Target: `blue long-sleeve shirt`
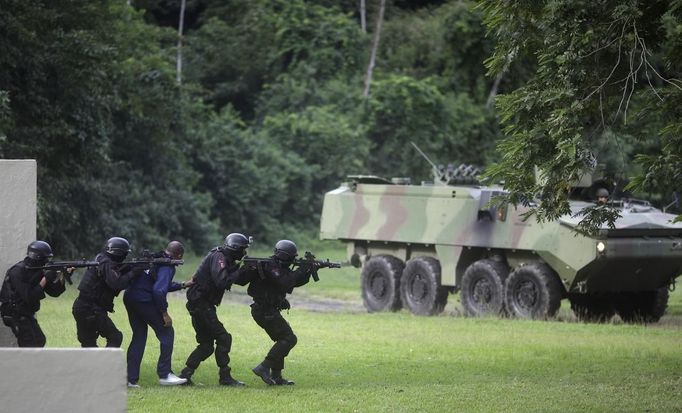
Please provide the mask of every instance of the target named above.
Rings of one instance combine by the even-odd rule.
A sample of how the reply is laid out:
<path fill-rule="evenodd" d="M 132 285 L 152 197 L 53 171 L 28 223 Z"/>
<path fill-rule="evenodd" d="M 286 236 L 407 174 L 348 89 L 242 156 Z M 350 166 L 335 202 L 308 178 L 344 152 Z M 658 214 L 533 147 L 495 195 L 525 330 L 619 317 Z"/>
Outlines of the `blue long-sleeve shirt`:
<path fill-rule="evenodd" d="M 168 305 L 166 297 L 168 292 L 176 291 L 182 289 L 182 284 L 172 281 L 176 271 L 175 266 L 170 266 L 162 265 L 157 268 L 155 279 L 149 272 L 133 280 L 124 295 L 124 299 L 133 302 L 149 302 L 153 303 L 161 313 L 166 312 Z"/>

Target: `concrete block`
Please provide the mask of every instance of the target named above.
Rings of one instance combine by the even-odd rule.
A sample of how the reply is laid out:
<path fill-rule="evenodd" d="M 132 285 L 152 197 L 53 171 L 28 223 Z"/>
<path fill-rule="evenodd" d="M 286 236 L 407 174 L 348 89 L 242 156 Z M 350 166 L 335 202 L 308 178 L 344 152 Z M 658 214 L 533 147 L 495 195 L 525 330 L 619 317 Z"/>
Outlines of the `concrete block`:
<path fill-rule="evenodd" d="M 37 170 L 36 160 L 0 160 L 0 191 L 3 195 L 0 199 L 0 269 L 3 275 L 10 266 L 20 260 L 25 256 L 27 245 L 36 238 Z"/>
<path fill-rule="evenodd" d="M 51 412 L 92 413 L 125 412 L 127 407 L 126 367 L 124 352 L 120 348 L 112 349 L 108 348 L 76 349 L 0 348 L 0 365 L 3 371 L 0 377 L 1 411 L 19 413 Z"/>
<path fill-rule="evenodd" d="M 8 160 L 0 159 L 0 219 L 0 279 L 4 279 L 4 275 L 9 267 L 23 258 L 26 252 L 26 248 L 30 242 L 36 239 L 37 183 L 37 166 L 35 160 Z M 16 340 L 10 329 L 0 323 L 0 346 L 16 346 Z"/>
<path fill-rule="evenodd" d="M 17 347 L 17 342 L 16 338 L 9 327 L 6 327 L 4 324 L 0 323 L 0 347 Z"/>

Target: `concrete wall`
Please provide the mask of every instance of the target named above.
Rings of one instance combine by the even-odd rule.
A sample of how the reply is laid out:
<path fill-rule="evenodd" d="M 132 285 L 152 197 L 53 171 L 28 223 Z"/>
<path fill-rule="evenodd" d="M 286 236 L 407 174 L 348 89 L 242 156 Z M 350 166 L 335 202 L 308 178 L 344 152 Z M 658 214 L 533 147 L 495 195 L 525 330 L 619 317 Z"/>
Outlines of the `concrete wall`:
<path fill-rule="evenodd" d="M 124 354 L 121 349 L 100 348 L 96 349 L 57 349 L 5 348 L 0 350 L 0 365 L 2 369 L 0 376 L 0 411 L 18 413 L 52 412 L 91 413 L 125 412 L 127 407 L 126 369 Z"/>
<path fill-rule="evenodd" d="M 127 407 L 126 366 L 122 349 L 70 349 L 0 348 L 0 412 L 81 412 L 86 413 L 125 412 Z M 37 170 L 35 160 L 0 160 L 0 278 L 4 279 L 7 269 L 25 256 L 27 244 L 36 239 Z M 0 323 L 0 347 L 16 346 L 16 341 L 10 329 Z"/>
<path fill-rule="evenodd" d="M 0 160 L 0 277 L 4 280 L 4 275 L 9 267 L 20 260 L 25 256 L 27 245 L 36 238 L 37 186 L 37 168 L 35 160 Z M 10 330 L 0 323 L 0 347 L 16 345 L 14 337 Z"/>

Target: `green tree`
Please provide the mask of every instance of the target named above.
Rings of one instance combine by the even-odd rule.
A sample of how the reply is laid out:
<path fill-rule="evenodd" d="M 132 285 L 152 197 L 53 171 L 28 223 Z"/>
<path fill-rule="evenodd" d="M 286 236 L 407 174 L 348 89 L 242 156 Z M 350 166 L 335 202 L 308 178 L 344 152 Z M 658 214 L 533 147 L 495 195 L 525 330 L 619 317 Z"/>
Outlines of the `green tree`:
<path fill-rule="evenodd" d="M 585 1 L 549 0 L 538 2 L 498 2 L 485 0 L 482 4 L 489 30 L 498 43 L 488 64 L 492 73 L 500 71 L 509 60 L 534 58 L 538 67 L 524 86 L 498 98 L 498 106 L 507 136 L 498 147 L 503 159 L 488 171 L 491 178 L 504 181 L 511 194 L 506 198 L 511 202 L 526 204 L 539 193 L 539 203 L 530 209 L 541 220 L 551 220 L 569 212 L 567 197 L 573 182 L 601 161 L 595 155 L 605 138 L 621 140 L 621 136 L 632 133 L 640 141 L 656 146 L 659 136 L 661 144 L 652 155 L 639 157 L 643 169 L 630 188 L 642 190 L 680 189 L 680 180 L 672 181 L 667 177 L 680 175 L 680 127 L 679 106 L 682 89 L 680 82 L 679 33 L 682 5 L 681 1 Z M 587 211 L 584 229 L 594 230 L 599 222 L 613 223 L 618 211 Z M 533 174 L 536 165 L 544 179 L 535 182 Z M 601 146 L 619 152 L 623 144 Z M 641 127 L 635 132 L 627 126 L 634 121 Z M 646 136 L 641 133 L 656 131 L 658 137 Z"/>
<path fill-rule="evenodd" d="M 363 173 L 364 163 L 369 151 L 369 145 L 362 126 L 351 117 L 331 106 L 311 106 L 300 112 L 282 112 L 265 119 L 262 130 L 274 145 L 281 147 L 283 151 L 293 152 L 303 160 L 305 166 L 303 170 L 308 176 L 309 186 L 300 188 L 292 187 L 292 218 L 303 221 L 313 218 L 316 222 L 321 210 L 323 194 L 335 186 L 349 174 Z"/>
<path fill-rule="evenodd" d="M 302 0 L 288 1 L 260 1 L 236 2 L 230 6 L 210 8 L 204 13 L 205 23 L 196 31 L 188 35 L 188 46 L 186 64 L 188 80 L 200 83 L 207 92 L 207 101 L 219 109 L 231 103 L 245 119 L 251 119 L 256 111 L 256 102 L 261 91 L 269 85 L 277 83 L 280 76 L 284 75 L 300 80 L 308 80 L 313 87 L 340 75 L 354 70 L 360 59 L 362 35 L 356 23 L 336 9 L 308 4 Z M 240 14 L 230 13 L 238 9 Z"/>
<path fill-rule="evenodd" d="M 92 253 L 110 235 L 128 236 L 138 247 L 158 248 L 171 236 L 180 238 L 194 247 L 205 246 L 214 227 L 207 215 L 210 197 L 191 192 L 192 182 L 199 178 L 188 168 L 181 147 L 186 126 L 175 122 L 191 103 L 175 88 L 172 61 L 160 47 L 165 31 L 144 25 L 140 14 L 123 4 L 82 1 L 49 1 L 6 1 L 0 13 L 0 68 L 0 89 L 9 92 L 9 120 L 4 122 L 6 137 L 0 144 L 0 156 L 11 158 L 35 158 L 38 162 L 38 235 L 53 243 L 60 253 Z"/>
<path fill-rule="evenodd" d="M 211 213 L 219 219 L 223 232 L 242 231 L 257 238 L 271 241 L 285 236 L 298 217 L 293 211 L 301 207 L 295 202 L 308 202 L 307 192 L 310 188 L 310 177 L 305 162 L 293 152 L 280 150 L 278 146 L 272 144 L 266 135 L 253 133 L 230 106 L 213 115 L 195 131 L 191 152 L 193 167 L 202 175 L 197 189 L 210 193 L 215 201 Z"/>
<path fill-rule="evenodd" d="M 375 174 L 387 176 L 408 176 L 418 181 L 431 179 L 430 168 L 409 143 L 414 141 L 426 154 L 437 155 L 433 161 L 445 163 L 451 162 L 483 165 L 490 157 L 497 134 L 492 117 L 482 104 L 475 104 L 467 94 L 442 94 L 431 78 L 420 80 L 405 76 L 390 76 L 374 83 L 373 90 L 366 104 L 364 121 L 368 127 L 367 135 L 371 143 L 368 165 L 370 171 Z"/>

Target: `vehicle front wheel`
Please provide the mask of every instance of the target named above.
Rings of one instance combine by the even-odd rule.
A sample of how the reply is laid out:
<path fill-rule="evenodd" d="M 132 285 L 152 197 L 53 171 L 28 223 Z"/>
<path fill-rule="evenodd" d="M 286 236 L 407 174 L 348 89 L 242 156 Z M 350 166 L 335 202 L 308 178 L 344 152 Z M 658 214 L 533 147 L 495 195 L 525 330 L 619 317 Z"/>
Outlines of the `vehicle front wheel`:
<path fill-rule="evenodd" d="M 627 323 L 653 323 L 658 322 L 665 312 L 669 297 L 669 292 L 666 286 L 654 291 L 627 292 L 618 294 L 616 301 L 616 310 L 623 321 Z"/>
<path fill-rule="evenodd" d="M 414 315 L 434 315 L 442 312 L 447 302 L 447 298 L 448 292 L 447 288 L 441 286 L 441 270 L 440 263 L 436 259 L 429 257 L 416 257 L 408 261 L 402 275 L 400 282 L 400 291 L 403 305 L 409 309 Z"/>
<path fill-rule="evenodd" d="M 571 308 L 578 319 L 585 322 L 604 323 L 609 321 L 615 313 L 615 309 L 610 295 L 602 294 L 569 294 L 569 299 L 571 306 Z"/>
<path fill-rule="evenodd" d="M 390 311 L 398 311 L 402 307 L 400 299 L 400 292 L 399 285 L 404 266 L 403 262 L 398 258 L 388 255 L 378 255 L 370 258 L 365 264 L 362 271 L 362 295 L 364 305 L 369 312 Z"/>
<path fill-rule="evenodd" d="M 550 267 L 543 263 L 534 263 L 519 267 L 510 274 L 506 282 L 505 304 L 508 312 L 515 317 L 530 319 L 547 319 L 553 317 L 559 309 L 563 293 L 563 289 L 558 277 Z"/>

